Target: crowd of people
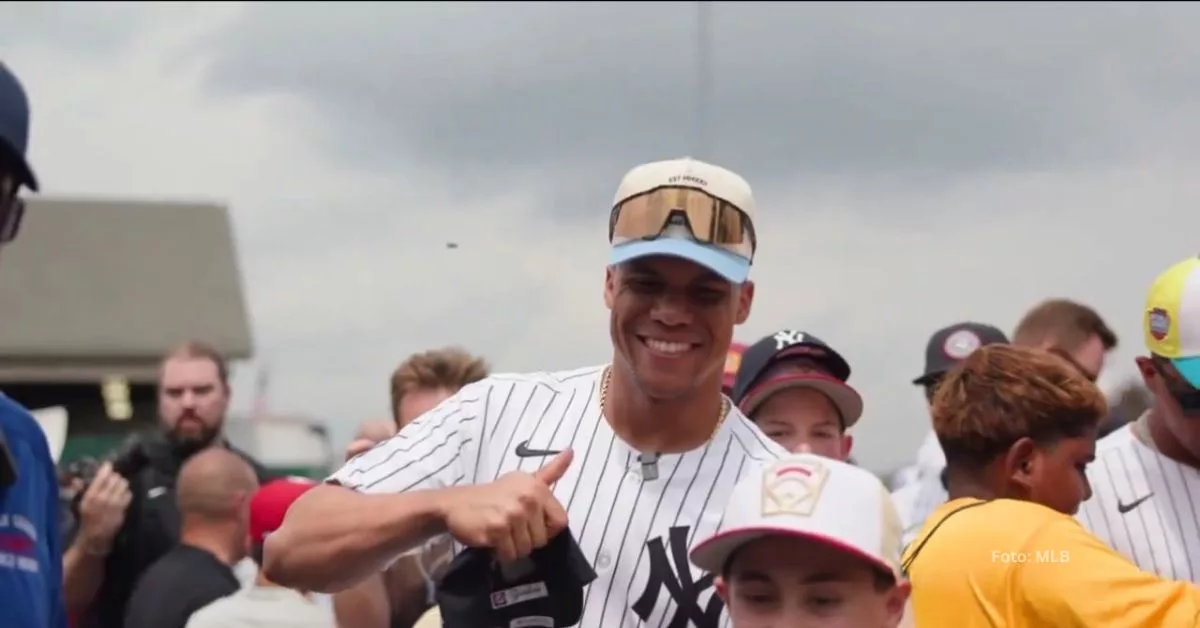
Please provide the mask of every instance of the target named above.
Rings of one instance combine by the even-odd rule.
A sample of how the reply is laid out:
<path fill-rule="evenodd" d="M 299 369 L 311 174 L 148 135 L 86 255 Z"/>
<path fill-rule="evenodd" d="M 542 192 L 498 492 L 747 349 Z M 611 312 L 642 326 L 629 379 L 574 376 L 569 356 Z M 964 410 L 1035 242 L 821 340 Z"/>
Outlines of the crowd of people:
<path fill-rule="evenodd" d="M 734 329 L 748 319 L 756 292 L 750 271 L 758 251 L 755 201 L 747 180 L 721 167 L 685 157 L 637 166 L 622 179 L 608 213 L 611 250 L 603 279 L 614 353 L 604 364 L 568 371 L 497 375 L 482 358 L 454 348 L 409 355 L 390 377 L 392 420 L 364 422 L 342 465 L 325 482 L 274 476 L 223 435 L 230 396 L 228 364 L 205 342 L 190 341 L 164 355 L 158 372 L 158 429 L 136 436 L 85 477 L 58 478 L 39 427 L 26 410 L 0 395 L 0 625 L 19 627 L 173 628 L 258 627 L 422 628 L 557 627 L 747 628 L 820 626 L 958 628 L 991 626 L 1156 628 L 1200 625 L 1200 510 L 1200 257 L 1180 261 L 1152 283 L 1144 307 L 1144 353 L 1136 360 L 1151 406 L 1132 422 L 1118 426 L 1096 381 L 1118 339 L 1095 310 L 1079 302 L 1052 298 L 1034 306 L 1008 335 L 994 325 L 971 321 L 952 323 L 932 334 L 916 384 L 928 401 L 931 433 L 894 488 L 852 462 L 853 431 L 877 414 L 851 383 L 852 360 L 813 334 L 790 327 L 764 337 L 729 359 Z M 29 105 L 17 79 L 0 64 L 0 245 L 16 236 L 23 208 L 18 192 L 38 186 L 27 160 Z"/>

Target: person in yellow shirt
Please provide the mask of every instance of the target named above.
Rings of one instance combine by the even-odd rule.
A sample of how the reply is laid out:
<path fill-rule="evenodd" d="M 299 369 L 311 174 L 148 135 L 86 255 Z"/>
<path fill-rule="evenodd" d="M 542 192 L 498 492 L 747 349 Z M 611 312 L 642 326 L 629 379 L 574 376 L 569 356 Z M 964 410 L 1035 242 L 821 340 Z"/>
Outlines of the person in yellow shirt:
<path fill-rule="evenodd" d="M 949 501 L 934 512 L 904 552 L 902 565 L 911 582 L 913 615 L 918 628 L 1170 628 L 1200 626 L 1200 589 L 1190 583 L 1163 580 L 1141 570 L 1081 527 L 1072 516 L 1091 494 L 1084 468 L 1094 457 L 1096 433 L 1108 409 L 1101 391 L 1060 356 L 1038 349 L 993 344 L 975 351 L 947 374 L 932 403 L 934 429 L 946 454 Z"/>

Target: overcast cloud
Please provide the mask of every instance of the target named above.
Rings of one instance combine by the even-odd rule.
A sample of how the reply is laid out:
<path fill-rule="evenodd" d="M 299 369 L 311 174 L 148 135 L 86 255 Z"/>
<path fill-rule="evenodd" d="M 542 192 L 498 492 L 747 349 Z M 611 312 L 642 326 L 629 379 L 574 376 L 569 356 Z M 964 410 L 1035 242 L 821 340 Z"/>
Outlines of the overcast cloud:
<path fill-rule="evenodd" d="M 610 354 L 601 295 L 607 209 L 620 174 L 637 163 L 696 152 L 695 9 L 687 3 L 597 4 L 188 4 L 177 5 L 5 5 L 0 23 L 0 56 L 22 75 L 35 105 L 33 153 L 45 193 L 226 200 L 234 213 L 259 354 L 272 367 L 272 406 L 327 419 L 341 442 L 364 417 L 386 415 L 386 376 L 411 351 L 457 343 L 487 355 L 500 370 L 548 370 L 604 362 Z M 951 321 L 972 318 L 1010 329 L 1024 309 L 1048 295 L 1080 298 L 1102 309 L 1124 340 L 1109 380 L 1124 374 L 1141 341 L 1138 318 L 1146 284 L 1162 267 L 1197 250 L 1200 126 L 1193 109 L 1200 96 L 1199 43 L 1187 29 L 1200 15 L 1194 5 L 771 5 L 714 6 L 712 144 L 701 156 L 738 170 L 754 185 L 761 210 L 758 301 L 741 340 L 791 326 L 816 333 L 848 355 L 867 403 L 856 454 L 874 468 L 904 462 L 926 430 L 920 394 L 907 383 L 918 373 L 928 333 Z"/>

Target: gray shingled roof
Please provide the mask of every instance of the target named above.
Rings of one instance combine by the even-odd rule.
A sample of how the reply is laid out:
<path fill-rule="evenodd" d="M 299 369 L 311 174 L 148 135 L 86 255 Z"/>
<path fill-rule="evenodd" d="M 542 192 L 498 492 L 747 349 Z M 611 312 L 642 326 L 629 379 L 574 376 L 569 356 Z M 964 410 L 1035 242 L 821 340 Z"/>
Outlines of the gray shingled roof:
<path fill-rule="evenodd" d="M 253 350 L 247 312 L 228 210 L 215 204 L 195 204 L 49 199 L 31 199 L 18 240 L 0 251 L 0 378 L 19 364 L 44 366 L 95 363 L 97 370 L 112 374 L 113 364 L 154 362 L 180 341 L 195 338 L 210 342 L 231 359 L 249 358 Z"/>

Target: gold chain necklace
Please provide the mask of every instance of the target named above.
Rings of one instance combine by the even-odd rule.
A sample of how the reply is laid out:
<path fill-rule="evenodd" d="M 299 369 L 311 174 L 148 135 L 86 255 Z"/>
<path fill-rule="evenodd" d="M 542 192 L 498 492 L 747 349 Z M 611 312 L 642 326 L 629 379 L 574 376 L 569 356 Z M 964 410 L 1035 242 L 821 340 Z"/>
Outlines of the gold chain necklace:
<path fill-rule="evenodd" d="M 658 478 L 657 463 L 660 453 L 656 452 L 652 454 L 639 454 L 638 459 L 642 466 L 642 475 L 644 480 L 653 480 Z M 602 378 L 599 403 L 602 415 L 606 412 L 608 394 L 611 378 L 611 366 L 606 366 Z M 722 396 L 722 404 L 717 423 L 706 442 L 711 442 L 716 436 L 728 414 L 730 407 L 730 401 Z"/>

